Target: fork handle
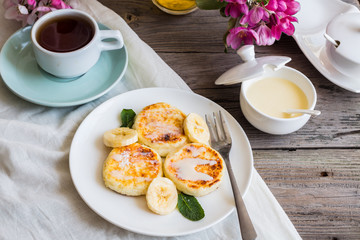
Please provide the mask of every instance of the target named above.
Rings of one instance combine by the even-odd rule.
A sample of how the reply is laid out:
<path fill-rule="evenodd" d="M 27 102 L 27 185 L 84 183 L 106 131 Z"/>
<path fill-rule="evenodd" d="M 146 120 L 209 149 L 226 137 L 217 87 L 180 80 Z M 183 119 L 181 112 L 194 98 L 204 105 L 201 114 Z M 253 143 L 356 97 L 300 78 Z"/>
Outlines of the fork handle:
<path fill-rule="evenodd" d="M 245 205 L 239 189 L 237 185 L 235 177 L 230 163 L 227 158 L 226 163 L 226 164 L 230 179 L 234 197 L 235 201 L 238 218 L 240 225 L 240 229 L 242 237 L 243 240 L 252 240 L 256 239 L 257 235 L 253 225 L 249 216 Z"/>

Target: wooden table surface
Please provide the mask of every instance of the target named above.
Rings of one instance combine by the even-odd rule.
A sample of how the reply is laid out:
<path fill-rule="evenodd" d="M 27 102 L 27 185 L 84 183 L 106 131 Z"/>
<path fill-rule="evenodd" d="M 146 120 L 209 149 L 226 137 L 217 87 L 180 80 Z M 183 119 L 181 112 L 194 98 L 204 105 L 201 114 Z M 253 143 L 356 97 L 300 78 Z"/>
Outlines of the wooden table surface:
<path fill-rule="evenodd" d="M 287 214 L 303 239 L 360 239 L 360 95 L 340 88 L 322 76 L 303 54 L 292 37 L 283 35 L 280 41 L 271 46 L 256 47 L 256 56 L 282 55 L 291 57 L 292 61 L 286 65 L 296 69 L 308 76 L 316 88 L 318 99 L 316 108 L 323 112 L 320 116 L 311 118 L 303 128 L 292 134 L 279 136 L 266 134 L 253 127 L 245 118 L 240 110 L 239 99 L 240 84 L 231 86 L 217 86 L 213 83 L 222 73 L 242 62 L 235 52 L 224 53 L 222 38 L 227 25 L 227 19 L 220 16 L 219 12 L 215 10 L 210 11 L 198 10 L 188 15 L 182 16 L 169 15 L 161 11 L 148 0 L 100 0 L 101 3 L 118 13 L 140 37 L 144 41 L 154 49 L 166 63 L 180 75 L 193 91 L 208 98 L 221 105 L 237 119 L 249 138 L 253 151 L 255 167 Z"/>

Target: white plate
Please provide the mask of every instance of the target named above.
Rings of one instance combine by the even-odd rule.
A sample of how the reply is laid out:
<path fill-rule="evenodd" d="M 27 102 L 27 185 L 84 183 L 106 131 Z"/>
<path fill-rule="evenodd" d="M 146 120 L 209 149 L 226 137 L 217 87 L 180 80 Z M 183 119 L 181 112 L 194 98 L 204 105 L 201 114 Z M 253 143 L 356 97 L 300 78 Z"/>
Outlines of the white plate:
<path fill-rule="evenodd" d="M 353 92 L 360 93 L 360 81 L 358 76 L 344 75 L 335 68 L 328 55 L 329 54 L 326 49 L 326 41 L 324 35 L 328 23 L 335 17 L 342 13 L 359 12 L 359 9 L 352 5 L 343 2 L 339 0 L 298 0 L 301 5 L 301 10 L 296 15 L 299 21 L 299 22 L 296 26 L 296 30 L 293 36 L 303 53 L 322 75 L 335 84 L 343 88 Z"/>
<path fill-rule="evenodd" d="M 230 156 L 240 190 L 244 195 L 249 187 L 253 166 L 252 151 L 247 137 L 238 122 L 227 112 L 217 104 L 201 96 L 188 91 L 166 88 L 146 88 L 132 91 L 119 95 L 105 102 L 91 112 L 80 125 L 73 139 L 70 152 L 70 170 L 73 181 L 79 194 L 91 209 L 108 221 L 118 226 L 131 231 L 152 236 L 178 236 L 193 233 L 207 228 L 219 222 L 229 215 L 235 209 L 229 178 L 225 177 L 224 181 L 217 190 L 206 196 L 197 198 L 205 212 L 205 219 L 195 222 L 186 219 L 176 210 L 170 214 L 165 216 L 156 215 L 147 208 L 145 197 L 130 197 L 119 194 L 105 187 L 102 178 L 102 165 L 110 150 L 103 145 L 102 136 L 105 131 L 120 126 L 119 114 L 125 108 L 131 108 L 137 113 L 146 106 L 158 102 L 166 102 L 175 106 L 187 114 L 194 112 L 202 115 L 220 110 L 224 112 L 229 125 L 233 141 L 233 147 Z"/>

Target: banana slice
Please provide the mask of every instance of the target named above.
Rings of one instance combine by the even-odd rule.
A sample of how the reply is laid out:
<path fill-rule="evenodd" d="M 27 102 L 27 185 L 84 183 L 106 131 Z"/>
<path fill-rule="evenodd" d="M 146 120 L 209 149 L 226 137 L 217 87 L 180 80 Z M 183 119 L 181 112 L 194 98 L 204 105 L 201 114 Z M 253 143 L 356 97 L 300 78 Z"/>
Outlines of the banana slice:
<path fill-rule="evenodd" d="M 174 183 L 170 179 L 163 177 L 156 177 L 150 184 L 147 191 L 146 195 L 146 199 L 149 209 L 156 213 L 160 215 L 165 215 L 170 213 L 176 208 L 178 199 L 178 195 L 176 187 Z"/>
<path fill-rule="evenodd" d="M 199 115 L 195 113 L 191 113 L 185 118 L 184 123 L 184 130 L 186 135 L 190 140 L 192 142 L 199 143 L 203 143 L 209 145 L 210 133 L 207 125 L 204 119 Z"/>
<path fill-rule="evenodd" d="M 103 141 L 106 146 L 111 147 L 113 148 L 118 147 L 129 145 L 138 141 L 138 134 L 136 130 L 125 127 L 120 127 L 122 128 L 116 128 L 105 132 L 103 136 Z"/>

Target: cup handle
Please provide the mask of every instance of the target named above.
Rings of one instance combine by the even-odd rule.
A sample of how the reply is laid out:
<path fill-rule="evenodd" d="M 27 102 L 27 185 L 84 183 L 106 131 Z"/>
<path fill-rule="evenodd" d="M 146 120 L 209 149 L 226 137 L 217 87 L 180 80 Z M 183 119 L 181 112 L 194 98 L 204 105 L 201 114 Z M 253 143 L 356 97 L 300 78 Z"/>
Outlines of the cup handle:
<path fill-rule="evenodd" d="M 117 30 L 101 30 L 100 33 L 100 47 L 101 51 L 113 50 L 122 48 L 124 44 L 123 38 L 121 33 Z M 107 39 L 111 40 L 113 41 L 103 41 Z"/>

